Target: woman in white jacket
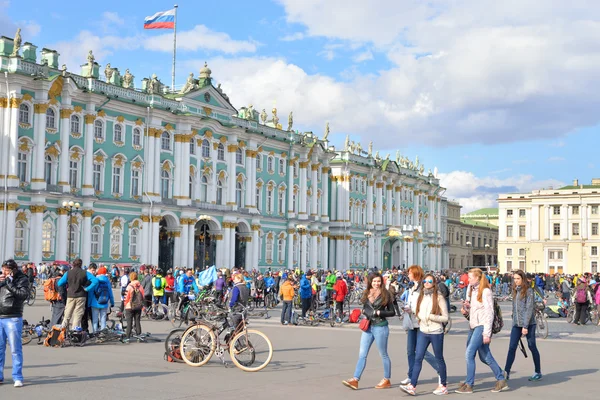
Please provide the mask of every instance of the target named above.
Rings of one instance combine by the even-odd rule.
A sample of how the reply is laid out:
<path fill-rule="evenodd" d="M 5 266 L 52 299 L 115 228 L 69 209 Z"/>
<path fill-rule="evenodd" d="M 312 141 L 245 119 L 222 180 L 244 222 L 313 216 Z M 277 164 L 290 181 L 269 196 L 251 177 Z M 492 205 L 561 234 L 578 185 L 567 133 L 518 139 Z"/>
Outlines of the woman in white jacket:
<path fill-rule="evenodd" d="M 437 395 L 444 395 L 448 394 L 446 384 L 447 374 L 445 361 L 443 356 L 444 328 L 443 324 L 448 321 L 448 312 L 445 298 L 439 294 L 436 280 L 433 275 L 428 274 L 423 281 L 423 286 L 418 296 L 417 301 L 411 304 L 412 310 L 419 323 L 419 330 L 417 334 L 415 361 L 412 370 L 411 383 L 399 386 L 402 390 L 411 395 L 415 395 L 416 389 L 424 358 L 430 343 L 433 349 L 437 365 L 437 371 L 440 377 L 440 382 L 438 387 L 433 393 Z"/>

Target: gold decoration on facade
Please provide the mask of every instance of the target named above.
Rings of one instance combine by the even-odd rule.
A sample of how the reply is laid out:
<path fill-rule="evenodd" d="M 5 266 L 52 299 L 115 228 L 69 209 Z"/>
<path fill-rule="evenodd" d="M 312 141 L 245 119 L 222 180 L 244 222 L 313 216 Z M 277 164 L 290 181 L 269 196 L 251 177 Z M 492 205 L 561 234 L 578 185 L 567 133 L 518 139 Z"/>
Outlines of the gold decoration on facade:
<path fill-rule="evenodd" d="M 96 115 L 92 114 L 86 114 L 84 118 L 86 124 L 93 124 L 96 118 Z"/>
<path fill-rule="evenodd" d="M 121 154 L 117 154 L 117 155 L 113 157 L 113 164 L 118 167 L 123 167 L 125 159 Z"/>
<path fill-rule="evenodd" d="M 221 136 L 219 139 L 219 141 L 223 144 L 224 144 L 228 141 L 227 140 L 226 136 Z"/>
<path fill-rule="evenodd" d="M 94 162 L 99 163 L 104 163 L 105 159 L 105 157 L 101 154 L 96 154 L 94 157 Z"/>
<path fill-rule="evenodd" d="M 1 97 L 0 100 L 0 108 L 6 108 L 8 103 L 7 98 Z"/>
<path fill-rule="evenodd" d="M 34 98 L 28 93 L 24 93 L 26 94 L 23 94 L 22 99 L 26 101 L 30 101 Z"/>
<path fill-rule="evenodd" d="M 10 108 L 19 108 L 19 107 L 23 100 L 20 98 L 16 98 L 14 97 L 10 99 Z"/>
<path fill-rule="evenodd" d="M 162 165 L 162 170 L 164 171 L 171 172 L 171 166 L 169 162 L 165 161 Z"/>
<path fill-rule="evenodd" d="M 23 258 L 25 257 L 27 253 L 25 252 L 15 252 L 15 257 L 18 258 Z"/>
<path fill-rule="evenodd" d="M 47 111 L 49 107 L 49 105 L 45 103 L 37 103 L 39 104 L 34 104 L 34 113 L 39 114 L 45 114 Z"/>
<path fill-rule="evenodd" d="M 311 171 L 318 171 L 320 167 L 320 164 L 312 164 L 311 167 Z"/>
<path fill-rule="evenodd" d="M 383 188 L 384 184 L 385 183 L 380 181 L 376 183 L 376 188 L 381 189 L 379 188 Z"/>
<path fill-rule="evenodd" d="M 167 123 L 164 127 L 166 130 L 171 131 L 174 129 L 172 125 L 169 123 Z"/>
<path fill-rule="evenodd" d="M 152 216 L 152 221 L 153 223 L 157 223 L 161 221 L 162 217 L 160 216 Z"/>
<path fill-rule="evenodd" d="M 46 210 L 46 206 L 44 205 L 30 205 L 30 211 L 33 213 L 42 213 Z"/>
<path fill-rule="evenodd" d="M 57 207 L 57 212 L 59 216 L 62 215 L 68 215 L 69 210 L 67 208 L 59 207 L 58 209 Z"/>
<path fill-rule="evenodd" d="M 211 130 L 207 130 L 205 131 L 203 136 L 208 139 L 212 138 L 213 136 L 213 132 Z"/>
<path fill-rule="evenodd" d="M 21 138 L 19 146 L 19 151 L 24 152 L 29 152 L 30 148 L 29 146 L 30 144 L 28 140 L 23 137 L 24 138 Z"/>
<path fill-rule="evenodd" d="M 92 220 L 92 224 L 95 225 L 99 225 L 103 226 L 104 224 L 103 219 L 99 216 L 98 216 Z"/>
<path fill-rule="evenodd" d="M 49 252 L 43 252 L 43 257 L 45 258 L 49 258 L 51 257 L 53 253 Z"/>
<path fill-rule="evenodd" d="M 261 229 L 261 225 L 257 224 L 252 224 L 251 226 L 251 230 L 254 231 L 259 231 Z"/>
<path fill-rule="evenodd" d="M 302 168 L 306 169 L 308 166 L 310 162 L 308 161 L 303 161 L 299 162 L 299 167 Z"/>
<path fill-rule="evenodd" d="M 123 123 L 125 121 L 125 117 L 121 115 L 120 115 L 116 117 L 116 119 L 119 123 Z"/>
<path fill-rule="evenodd" d="M 83 209 L 82 212 L 83 217 L 86 218 L 91 218 L 93 215 L 93 209 Z"/>
<path fill-rule="evenodd" d="M 322 170 L 321 168 L 322 173 L 327 174 L 331 171 L 331 168 L 329 167 L 322 167 Z"/>
<path fill-rule="evenodd" d="M 60 110 L 60 118 L 66 119 L 71 117 L 70 116 L 74 113 L 73 109 L 64 108 Z"/>
<path fill-rule="evenodd" d="M 104 110 L 100 110 L 99 112 L 98 110 L 97 116 L 100 117 L 106 117 L 106 112 Z"/>
<path fill-rule="evenodd" d="M 50 104 L 55 106 L 59 104 L 59 101 L 54 97 L 53 97 L 49 100 L 49 104 Z"/>
<path fill-rule="evenodd" d="M 202 108 L 204 112 L 207 116 L 211 116 L 212 113 L 212 109 L 208 107 L 202 107 Z"/>
<path fill-rule="evenodd" d="M 142 221 L 143 222 L 147 223 L 150 222 L 150 218 L 149 215 L 141 215 L 140 218 Z"/>
<path fill-rule="evenodd" d="M 64 81 L 64 77 L 63 79 L 62 75 L 58 75 L 54 81 L 47 94 L 51 97 L 56 97 L 61 95 L 63 87 Z"/>
<path fill-rule="evenodd" d="M 17 213 L 15 220 L 17 221 L 28 222 L 28 218 L 26 213 L 25 212 L 21 210 L 21 211 Z"/>
<path fill-rule="evenodd" d="M 141 118 L 139 118 L 135 121 L 135 125 L 138 126 L 142 126 L 143 124 L 143 122 Z"/>
<path fill-rule="evenodd" d="M 229 153 L 233 153 L 237 152 L 238 148 L 239 147 L 235 144 L 231 144 L 227 146 L 227 149 Z"/>
<path fill-rule="evenodd" d="M 83 109 L 81 106 L 75 105 L 77 106 L 73 106 L 75 107 L 73 108 L 76 113 L 80 113 L 84 110 Z"/>
<path fill-rule="evenodd" d="M 70 160 L 75 161 L 80 161 L 81 159 L 81 154 L 82 154 L 78 148 L 73 148 L 70 153 Z"/>

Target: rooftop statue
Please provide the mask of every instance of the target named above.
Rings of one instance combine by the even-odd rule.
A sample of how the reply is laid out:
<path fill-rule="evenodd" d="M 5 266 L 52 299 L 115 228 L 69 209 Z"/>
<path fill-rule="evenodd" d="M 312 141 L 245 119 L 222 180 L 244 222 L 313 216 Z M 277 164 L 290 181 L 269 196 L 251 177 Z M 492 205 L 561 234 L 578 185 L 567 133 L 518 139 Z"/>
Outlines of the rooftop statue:
<path fill-rule="evenodd" d="M 182 89 L 181 88 L 180 94 L 184 94 L 189 92 L 195 88 L 195 84 L 194 75 L 193 73 L 190 73 L 187 79 L 186 83 Z"/>
<path fill-rule="evenodd" d="M 328 140 L 328 136 L 330 132 L 329 122 L 326 122 L 325 131 L 323 139 L 324 141 Z"/>
<path fill-rule="evenodd" d="M 425 165 L 421 165 L 419 169 L 419 173 L 422 175 L 423 175 L 425 167 L 423 166 Z"/>
<path fill-rule="evenodd" d="M 344 147 L 344 151 L 349 151 L 350 143 L 349 139 L 349 135 L 347 135 L 345 140 Z"/>
<path fill-rule="evenodd" d="M 106 82 L 109 83 L 112 77 L 114 71 L 113 70 L 111 67 L 110 63 L 107 63 L 104 73 L 106 78 Z"/>
<path fill-rule="evenodd" d="M 372 155 L 373 146 L 373 142 L 371 141 L 370 140 L 368 147 L 368 156 L 371 157 Z"/>
<path fill-rule="evenodd" d="M 88 69 L 88 76 L 91 77 L 93 76 L 93 69 L 95 62 L 95 58 L 92 51 L 90 49 L 87 57 Z"/>
<path fill-rule="evenodd" d="M 61 68 L 61 75 L 64 77 L 68 76 L 67 75 L 67 68 L 66 64 L 63 64 Z"/>
<path fill-rule="evenodd" d="M 397 150 L 396 155 L 396 163 L 399 164 L 400 164 L 401 158 L 399 150 Z"/>
<path fill-rule="evenodd" d="M 390 159 L 390 154 L 388 153 L 385 159 L 387 161 L 391 160 Z"/>
<path fill-rule="evenodd" d="M 275 128 L 277 128 L 279 124 L 279 119 L 277 115 L 277 109 L 274 107 L 272 110 L 272 121 Z"/>
<path fill-rule="evenodd" d="M 361 145 L 362 144 L 358 143 L 356 145 L 357 154 L 360 155 L 362 154 L 362 150 L 363 150 Z"/>
<path fill-rule="evenodd" d="M 158 93 L 159 91 L 159 82 L 156 74 L 153 74 L 150 81 L 148 83 L 147 92 L 150 94 Z"/>
<path fill-rule="evenodd" d="M 260 118 L 263 124 L 264 125 L 265 125 L 267 120 L 268 116 L 265 109 L 264 108 L 260 114 Z"/>
<path fill-rule="evenodd" d="M 18 56 L 19 55 L 19 51 L 21 47 L 22 40 L 21 35 L 21 28 L 18 28 L 15 35 L 13 42 L 13 50 L 11 56 L 12 57 Z"/>
<path fill-rule="evenodd" d="M 133 75 L 131 74 L 129 69 L 126 69 L 125 75 L 123 76 L 122 85 L 125 88 L 132 88 L 133 79 Z"/>
<path fill-rule="evenodd" d="M 253 105 L 249 105 L 245 112 L 245 114 L 244 119 L 249 120 L 254 120 L 254 110 Z"/>
<path fill-rule="evenodd" d="M 288 126 L 287 131 L 292 131 L 293 123 L 293 114 L 292 110 L 289 114 L 288 119 Z"/>

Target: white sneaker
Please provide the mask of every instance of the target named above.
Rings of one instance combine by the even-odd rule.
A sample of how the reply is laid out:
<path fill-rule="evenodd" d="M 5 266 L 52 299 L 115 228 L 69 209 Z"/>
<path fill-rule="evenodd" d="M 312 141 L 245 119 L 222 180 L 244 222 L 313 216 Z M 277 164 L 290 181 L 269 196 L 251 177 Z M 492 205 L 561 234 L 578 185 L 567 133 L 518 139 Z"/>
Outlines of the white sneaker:
<path fill-rule="evenodd" d="M 411 379 L 409 378 L 407 378 L 400 382 L 401 384 L 402 385 L 408 385 L 411 381 Z"/>
<path fill-rule="evenodd" d="M 19 380 L 16 380 L 14 383 L 14 387 L 23 387 L 23 382 Z"/>

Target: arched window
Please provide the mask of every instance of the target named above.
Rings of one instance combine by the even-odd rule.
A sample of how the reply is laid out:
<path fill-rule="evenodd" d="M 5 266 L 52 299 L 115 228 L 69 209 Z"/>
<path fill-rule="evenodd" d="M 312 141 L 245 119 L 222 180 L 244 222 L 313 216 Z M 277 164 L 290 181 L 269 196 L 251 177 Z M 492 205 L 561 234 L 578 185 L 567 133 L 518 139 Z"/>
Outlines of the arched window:
<path fill-rule="evenodd" d="M 281 238 L 279 239 L 278 240 L 278 259 L 281 263 L 282 262 L 285 260 L 285 239 Z"/>
<path fill-rule="evenodd" d="M 208 140 L 206 139 L 204 139 L 202 143 L 202 157 L 205 158 L 209 158 L 210 156 L 210 144 Z"/>
<path fill-rule="evenodd" d="M 96 119 L 94 122 L 94 138 L 99 140 L 103 140 L 104 139 L 103 132 L 103 122 L 100 120 Z"/>
<path fill-rule="evenodd" d="M 54 245 L 54 231 L 52 222 L 48 221 L 45 221 L 42 226 L 42 252 L 47 253 L 53 253 Z"/>
<path fill-rule="evenodd" d="M 123 142 L 123 138 L 122 127 L 120 124 L 118 124 L 114 126 L 113 141 L 116 142 Z"/>
<path fill-rule="evenodd" d="M 101 227 L 96 225 L 92 228 L 91 235 L 91 254 L 98 255 L 102 254 L 102 232 Z"/>
<path fill-rule="evenodd" d="M 200 201 L 205 202 L 207 201 L 208 185 L 208 179 L 206 175 L 202 175 L 201 181 L 200 194 Z"/>
<path fill-rule="evenodd" d="M 119 227 L 114 227 L 111 229 L 110 242 L 110 252 L 111 256 L 120 256 L 122 253 L 122 229 Z"/>
<path fill-rule="evenodd" d="M 284 175 L 285 173 L 285 169 L 286 163 L 285 159 L 281 158 L 279 160 L 279 173 L 280 175 Z"/>
<path fill-rule="evenodd" d="M 267 160 L 267 170 L 269 173 L 273 173 L 274 171 L 274 164 L 273 166 L 274 161 L 272 156 L 269 156 Z"/>
<path fill-rule="evenodd" d="M 71 132 L 74 133 L 80 133 L 81 131 L 80 117 L 77 115 L 72 115 L 70 120 L 71 128 Z"/>
<path fill-rule="evenodd" d="M 131 179 L 130 183 L 131 189 L 131 196 L 133 197 L 140 196 L 140 181 L 141 169 L 132 168 L 131 171 Z"/>
<path fill-rule="evenodd" d="M 262 169 L 262 155 L 257 153 L 256 158 L 256 167 L 257 171 L 261 171 Z"/>
<path fill-rule="evenodd" d="M 243 156 L 243 150 L 240 148 L 239 147 L 236 151 L 236 164 L 241 165 L 245 164 L 244 163 Z"/>
<path fill-rule="evenodd" d="M 93 171 L 92 184 L 93 186 L 95 191 L 101 191 L 102 189 L 102 179 L 103 165 L 100 163 L 96 163 L 96 161 L 93 165 Z"/>
<path fill-rule="evenodd" d="M 122 180 L 122 174 L 123 168 L 118 166 L 119 165 L 114 164 L 112 170 L 112 193 L 115 193 L 122 194 L 123 190 L 122 185 L 123 178 Z"/>
<path fill-rule="evenodd" d="M 69 179 L 69 183 L 72 188 L 79 188 L 79 162 L 75 160 L 70 160 Z"/>
<path fill-rule="evenodd" d="M 278 191 L 278 211 L 280 214 L 284 214 L 286 212 L 285 207 L 285 189 L 284 187 L 280 187 Z"/>
<path fill-rule="evenodd" d="M 138 244 L 139 242 L 139 231 L 136 227 L 130 231 L 129 240 L 129 254 L 130 258 L 133 257 L 139 256 Z"/>
<path fill-rule="evenodd" d="M 161 197 L 164 198 L 170 198 L 170 182 L 171 176 L 169 172 L 170 171 L 163 170 L 161 173 Z"/>
<path fill-rule="evenodd" d="M 259 212 L 262 210 L 262 206 L 261 197 L 262 191 L 261 187 L 258 187 L 257 185 L 255 193 L 256 201 L 256 206 Z"/>
<path fill-rule="evenodd" d="M 134 128 L 132 135 L 132 142 L 133 146 L 141 146 L 141 130 L 138 128 Z"/>
<path fill-rule="evenodd" d="M 68 248 L 70 248 L 72 252 L 73 256 L 75 256 L 78 254 L 79 246 L 78 247 L 79 241 L 79 228 L 77 224 L 71 223 L 73 224 L 69 224 L 70 228 L 69 237 L 70 243 Z"/>
<path fill-rule="evenodd" d="M 223 204 L 224 199 L 223 198 L 223 184 L 221 180 L 218 180 L 217 182 L 216 201 L 217 204 Z"/>
<path fill-rule="evenodd" d="M 161 135 L 161 149 L 164 150 L 170 151 L 171 149 L 171 139 L 170 134 L 166 131 L 164 131 Z"/>
<path fill-rule="evenodd" d="M 29 124 L 30 110 L 30 108 L 28 104 L 22 103 L 19 107 L 19 123 L 22 124 Z"/>
<path fill-rule="evenodd" d="M 190 153 L 191 155 L 195 155 L 196 153 L 196 143 L 194 137 L 190 138 Z"/>
<path fill-rule="evenodd" d="M 238 207 L 242 207 L 242 184 L 241 182 L 237 182 L 236 185 L 236 203 Z"/>
<path fill-rule="evenodd" d="M 45 159 L 45 167 L 44 171 L 45 183 L 49 185 L 53 183 L 53 160 L 51 156 L 46 154 Z"/>
<path fill-rule="evenodd" d="M 268 187 L 267 189 L 266 208 L 266 213 L 268 214 L 272 214 L 273 210 L 273 189 L 272 187 Z"/>
<path fill-rule="evenodd" d="M 265 250 L 265 257 L 267 262 L 270 263 L 273 261 L 273 250 L 274 240 L 272 236 L 271 234 L 271 236 L 267 236 Z"/>
<path fill-rule="evenodd" d="M 49 129 L 56 129 L 55 116 L 55 110 L 49 107 L 46 112 L 46 128 Z"/>
<path fill-rule="evenodd" d="M 27 252 L 27 224 L 23 221 L 17 221 L 15 225 L 15 252 Z"/>
<path fill-rule="evenodd" d="M 221 143 L 218 144 L 217 152 L 217 156 L 218 160 L 223 161 L 225 160 L 225 152 L 224 145 Z"/>
<path fill-rule="evenodd" d="M 18 176 L 20 182 L 29 182 L 28 178 L 29 174 L 28 175 L 29 163 L 29 152 L 19 151 L 18 154 L 17 172 Z"/>

